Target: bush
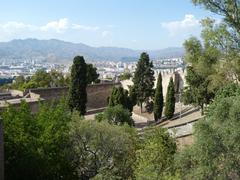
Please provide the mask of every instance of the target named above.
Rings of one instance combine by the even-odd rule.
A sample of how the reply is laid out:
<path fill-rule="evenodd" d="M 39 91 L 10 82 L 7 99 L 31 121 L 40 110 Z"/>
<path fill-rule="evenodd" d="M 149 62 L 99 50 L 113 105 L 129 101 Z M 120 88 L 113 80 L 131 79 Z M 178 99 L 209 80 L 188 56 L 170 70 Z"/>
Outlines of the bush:
<path fill-rule="evenodd" d="M 96 119 L 99 121 L 107 120 L 110 124 L 121 125 L 122 125 L 126 123 L 130 126 L 134 126 L 134 122 L 131 116 L 131 114 L 128 110 L 124 108 L 120 105 L 115 105 L 117 106 L 109 107 L 103 112 L 103 113 L 96 116 Z"/>
<path fill-rule="evenodd" d="M 91 121 L 73 121 L 71 125 L 71 133 L 70 131 L 71 139 L 70 148 L 69 152 L 71 156 L 72 161 L 78 175 L 79 179 L 92 179 L 90 178 L 99 179 L 133 179 L 133 171 L 135 159 L 136 143 L 136 132 L 131 128 L 127 126 L 121 126 L 111 125 L 105 121 L 100 122 L 93 120 Z"/>
<path fill-rule="evenodd" d="M 136 168 L 134 172 L 136 177 L 136 179 L 144 179 L 149 180 L 156 179 L 169 179 L 168 177 L 174 175 L 174 155 L 176 151 L 176 145 L 174 139 L 170 137 L 170 136 L 166 130 L 158 127 L 158 128 L 151 129 L 149 130 L 145 130 L 144 139 L 143 144 L 142 142 L 141 147 L 137 154 Z"/>

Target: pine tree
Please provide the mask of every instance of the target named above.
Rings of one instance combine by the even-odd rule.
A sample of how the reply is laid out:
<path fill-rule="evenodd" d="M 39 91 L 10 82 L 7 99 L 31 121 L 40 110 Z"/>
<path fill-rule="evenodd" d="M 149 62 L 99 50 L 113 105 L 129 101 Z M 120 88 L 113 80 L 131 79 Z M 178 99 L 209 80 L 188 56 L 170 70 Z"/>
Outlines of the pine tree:
<path fill-rule="evenodd" d="M 79 111 L 80 115 L 84 115 L 86 113 L 87 93 L 86 89 L 87 87 L 87 78 L 86 71 L 87 73 L 86 67 L 87 69 L 86 64 L 84 59 L 83 56 L 76 56 L 73 61 L 73 64 L 71 70 L 71 80 L 69 92 L 69 106 L 71 110 L 71 111 L 75 110 Z"/>
<path fill-rule="evenodd" d="M 161 119 L 162 115 L 163 107 L 164 104 L 162 103 L 164 103 L 163 98 L 162 81 L 162 78 L 161 73 L 159 73 L 158 78 L 157 84 L 155 92 L 154 105 L 154 118 L 156 122 L 157 120 Z"/>
<path fill-rule="evenodd" d="M 165 110 L 165 115 L 167 119 L 171 119 L 173 117 L 175 110 L 175 97 L 174 84 L 173 79 L 171 76 L 167 91 L 166 99 Z"/>
<path fill-rule="evenodd" d="M 133 78 L 134 88 L 136 95 L 136 99 L 141 108 L 141 113 L 142 111 L 142 105 L 143 103 L 148 101 L 153 95 L 153 91 L 154 81 L 155 80 L 154 75 L 154 71 L 152 70 L 153 66 L 152 62 L 150 62 L 149 56 L 146 52 L 142 53 L 138 62 L 136 70 Z"/>

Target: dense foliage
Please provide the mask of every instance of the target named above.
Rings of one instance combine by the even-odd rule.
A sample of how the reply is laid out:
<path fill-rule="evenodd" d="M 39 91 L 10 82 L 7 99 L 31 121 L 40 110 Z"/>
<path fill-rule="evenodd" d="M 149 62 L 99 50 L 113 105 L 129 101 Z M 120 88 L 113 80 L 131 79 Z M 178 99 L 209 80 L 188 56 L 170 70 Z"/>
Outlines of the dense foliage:
<path fill-rule="evenodd" d="M 195 141 L 194 145 L 180 153 L 178 161 L 182 176 L 183 179 L 192 179 L 196 178 L 200 180 L 203 179 L 239 179 L 240 177 L 239 169 L 240 165 L 239 156 L 240 149 L 239 140 L 240 135 L 239 131 L 240 125 L 239 116 L 240 112 L 239 108 L 240 100 L 240 87 L 236 87 L 235 85 L 228 85 L 227 87 L 222 89 L 218 94 L 213 103 L 207 108 L 207 112 L 205 118 L 198 122 L 195 127 Z"/>
<path fill-rule="evenodd" d="M 161 73 L 159 73 L 157 81 L 157 85 L 155 90 L 154 105 L 154 117 L 155 121 L 159 120 L 160 118 L 161 120 L 162 114 L 164 103 L 163 94 L 162 81 L 162 77 Z"/>
<path fill-rule="evenodd" d="M 185 42 L 186 58 L 189 66 L 187 70 L 187 79 L 188 86 L 184 94 L 184 99 L 186 104 L 192 104 L 200 106 L 203 110 L 204 105 L 209 104 L 218 90 L 227 83 L 232 82 L 240 83 L 240 67 L 239 63 L 240 57 L 239 39 L 240 35 L 240 25 L 239 21 L 240 5 L 239 0 L 228 1 L 226 0 L 221 1 L 211 0 L 193 0 L 194 4 L 202 6 L 209 10 L 222 16 L 223 16 L 223 21 L 219 22 L 215 22 L 215 20 L 209 18 L 202 20 L 203 31 L 201 35 L 202 39 L 202 43 L 195 38 L 191 38 Z"/>
<path fill-rule="evenodd" d="M 125 90 L 121 87 L 113 87 L 111 94 L 111 97 L 110 95 L 108 105 L 111 107 L 118 105 L 122 105 L 125 109 L 128 109 L 131 113 L 133 109 L 133 104 L 127 90 Z"/>
<path fill-rule="evenodd" d="M 88 179 L 92 178 L 99 179 L 131 179 L 133 176 L 133 171 L 135 159 L 136 144 L 136 139 L 137 137 L 135 131 L 131 128 L 127 126 L 121 126 L 111 125 L 104 121 L 100 122 L 96 121 L 73 121 L 71 125 L 70 140 L 72 153 L 73 164 L 80 179 Z"/>
<path fill-rule="evenodd" d="M 110 124 L 121 125 L 125 124 L 125 123 L 129 125 L 129 126 L 133 126 L 134 124 L 134 122 L 131 116 L 132 115 L 130 111 L 126 109 L 121 105 L 115 105 L 117 106 L 109 107 L 102 113 L 97 115 L 96 118 L 99 121 L 107 120 Z"/>
<path fill-rule="evenodd" d="M 83 115 L 86 113 L 87 93 L 86 89 L 87 87 L 87 66 L 83 57 L 81 56 L 76 56 L 73 61 L 73 64 L 71 70 L 71 81 L 69 91 L 69 106 L 71 110 L 71 111 L 76 110 L 81 114 L 79 115 Z"/>
<path fill-rule="evenodd" d="M 170 137 L 170 136 L 166 131 L 165 129 L 159 128 L 155 128 L 150 130 L 146 130 L 146 132 L 144 135 L 143 143 L 140 145 L 142 146 L 138 151 L 137 156 L 136 167 L 135 171 L 136 179 L 153 180 L 165 179 L 168 180 L 174 173 L 174 155 L 176 151 L 176 145 L 174 139 Z"/>
<path fill-rule="evenodd" d="M 69 126 L 68 125 L 72 117 L 67 112 L 67 106 L 64 101 L 47 105 L 41 105 L 39 113 L 33 116 L 27 103 L 23 101 L 18 109 L 10 106 L 2 115 L 4 125 L 5 167 L 5 177 L 10 180 L 31 179 L 34 177 L 36 179 L 74 179 L 74 174 L 71 165 L 68 160 L 65 150 L 68 143 L 67 139 L 68 139 Z"/>
<path fill-rule="evenodd" d="M 153 174 L 158 172 L 157 168 L 159 163 L 165 166 L 161 169 L 167 174 L 171 171 L 165 168 L 171 160 L 175 147 L 173 141 L 165 131 L 159 129 L 150 134 L 144 137 L 145 141 L 141 141 L 135 130 L 130 126 L 133 121 L 128 110 L 124 109 L 120 105 L 112 107 L 104 112 L 101 121 L 97 120 L 83 120 L 76 111 L 71 113 L 65 100 L 62 101 L 49 104 L 42 104 L 38 113 L 32 114 L 27 103 L 23 101 L 20 108 L 10 107 L 2 114 L 4 125 L 6 179 L 15 180 L 26 179 L 36 179 L 43 180 L 47 179 L 51 180 L 60 179 L 87 179 L 91 178 L 98 179 L 133 179 L 141 173 L 143 167 L 140 161 L 151 168 L 154 162 L 156 166 Z M 148 158 L 148 153 L 152 153 L 157 160 L 156 162 Z M 164 152 L 164 156 L 159 157 L 157 156 Z M 137 165 L 140 171 L 134 170 Z M 147 148 L 148 144 L 154 145 Z M 156 146 L 151 143 L 157 143 Z M 111 117 L 112 121 L 108 121 Z"/>
<path fill-rule="evenodd" d="M 142 111 L 142 105 L 148 101 L 152 98 L 154 93 L 153 89 L 154 83 L 155 78 L 154 77 L 153 65 L 149 58 L 149 55 L 146 53 L 142 53 L 138 62 L 137 65 L 133 79 L 134 87 L 133 86 L 136 96 L 136 100 L 138 104 L 139 104 L 141 108 L 141 113 Z"/>
<path fill-rule="evenodd" d="M 31 77 L 29 77 L 19 76 L 15 78 L 15 82 L 11 84 L 4 86 L 5 88 L 9 88 L 21 90 L 33 88 L 39 88 L 56 87 L 60 87 L 67 86 L 69 82 L 69 81 L 68 77 L 64 77 L 64 76 L 62 73 L 55 70 L 51 70 L 50 72 L 46 72 L 45 70 L 39 70 Z"/>
<path fill-rule="evenodd" d="M 215 66 L 219 57 L 219 51 L 211 46 L 210 46 L 208 42 L 205 42 L 205 47 L 203 47 L 200 41 L 195 38 L 191 38 L 184 43 L 186 51 L 186 60 L 189 64 L 187 68 L 186 83 L 187 81 L 188 86 L 185 90 L 183 97 L 185 104 L 192 104 L 198 106 L 200 106 L 203 110 L 204 104 L 209 104 L 210 100 L 214 97 L 214 93 L 218 88 L 217 83 L 217 79 L 213 77 L 216 72 Z"/>
<path fill-rule="evenodd" d="M 171 119 L 174 115 L 175 109 L 175 95 L 174 84 L 173 79 L 171 76 L 167 90 L 166 100 L 164 113 L 167 119 Z"/>
<path fill-rule="evenodd" d="M 99 75 L 97 72 L 97 68 L 92 65 L 94 64 L 87 64 L 87 70 L 86 74 L 87 78 L 87 83 L 90 84 L 94 83 L 98 83 L 101 81 L 98 79 Z"/>

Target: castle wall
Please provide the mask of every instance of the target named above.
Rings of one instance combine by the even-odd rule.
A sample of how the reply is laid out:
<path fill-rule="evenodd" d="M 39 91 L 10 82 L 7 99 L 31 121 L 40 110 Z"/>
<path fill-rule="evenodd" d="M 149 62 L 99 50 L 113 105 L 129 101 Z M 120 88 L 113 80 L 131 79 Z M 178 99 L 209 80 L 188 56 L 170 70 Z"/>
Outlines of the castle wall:
<path fill-rule="evenodd" d="M 184 72 L 181 70 L 174 71 L 172 70 L 162 69 L 161 69 L 154 70 L 155 74 L 154 73 L 155 80 L 154 84 L 154 88 L 156 88 L 157 83 L 157 79 L 160 72 L 161 72 L 162 78 L 163 95 L 165 99 L 167 92 L 167 88 L 171 77 L 173 78 L 175 85 L 175 90 L 176 94 L 178 94 L 180 90 L 184 88 L 185 85 L 186 87 L 185 76 L 185 72 Z M 132 86 L 133 84 L 132 79 L 127 80 L 121 81 L 122 87 L 127 90 L 129 90 L 128 86 Z M 178 101 L 178 97 L 176 100 Z"/>
<path fill-rule="evenodd" d="M 110 96 L 112 88 L 115 86 L 120 86 L 120 83 L 101 83 L 103 84 L 98 84 L 88 85 L 87 90 L 87 96 L 88 100 L 87 105 L 87 110 L 96 109 L 102 108 L 107 106 L 107 100 L 108 96 Z M 68 87 L 61 87 L 57 88 L 44 88 L 30 89 L 29 91 L 31 99 L 32 98 L 40 98 L 45 100 L 46 101 L 51 101 L 56 99 L 60 99 L 63 96 L 67 96 L 68 94 Z M 37 112 L 36 104 L 35 105 L 34 103 L 30 105 L 33 106 L 33 110 Z"/>

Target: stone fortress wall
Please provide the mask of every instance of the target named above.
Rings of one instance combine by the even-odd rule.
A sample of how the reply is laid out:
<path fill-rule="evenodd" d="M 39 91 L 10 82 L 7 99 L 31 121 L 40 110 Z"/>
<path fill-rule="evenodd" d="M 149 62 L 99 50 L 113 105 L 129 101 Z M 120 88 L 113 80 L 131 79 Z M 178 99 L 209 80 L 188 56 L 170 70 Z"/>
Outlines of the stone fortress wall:
<path fill-rule="evenodd" d="M 157 80 L 159 73 L 163 74 L 162 75 L 162 80 L 163 94 L 164 98 L 166 97 L 167 89 L 171 77 L 172 77 L 174 81 L 175 85 L 175 89 L 177 100 L 177 102 L 179 98 L 178 97 L 180 92 L 186 85 L 185 77 L 187 72 L 181 69 L 175 69 L 177 70 L 171 69 L 155 69 L 154 72 L 155 80 L 154 84 L 154 88 L 156 88 Z M 124 89 L 129 90 L 128 86 L 132 86 L 133 84 L 132 79 L 128 80 L 121 81 L 122 86 Z"/>
<path fill-rule="evenodd" d="M 117 83 L 103 83 L 101 84 L 97 84 L 89 85 L 87 88 L 87 96 L 88 100 L 87 105 L 87 110 L 102 108 L 107 106 L 107 99 L 110 94 L 113 87 L 113 86 L 117 86 L 121 84 Z M 55 88 L 45 88 L 29 89 L 30 96 L 33 98 L 41 98 L 45 100 L 46 101 L 50 101 L 55 99 L 59 99 L 63 96 L 67 96 L 68 94 L 68 87 L 57 87 Z"/>
<path fill-rule="evenodd" d="M 19 106 L 22 100 L 25 100 L 30 106 L 32 112 L 35 113 L 38 111 L 39 106 L 39 102 L 49 102 L 53 100 L 57 100 L 64 96 L 66 97 L 68 93 L 68 87 L 57 87 L 53 88 L 42 88 L 30 89 L 26 90 L 22 93 L 22 97 L 21 98 L 21 93 L 19 91 L 18 95 L 9 99 L 0 100 L 0 111 L 2 110 L 10 104 L 14 106 Z M 88 98 L 87 107 L 87 111 L 92 112 L 96 112 L 93 110 L 96 110 L 101 109 L 101 110 L 107 106 L 107 98 L 110 96 L 112 88 L 115 86 L 120 86 L 120 83 L 100 83 L 102 84 L 97 84 L 89 85 L 87 88 L 87 94 Z M 14 90 L 15 94 L 13 96 L 17 94 Z"/>

